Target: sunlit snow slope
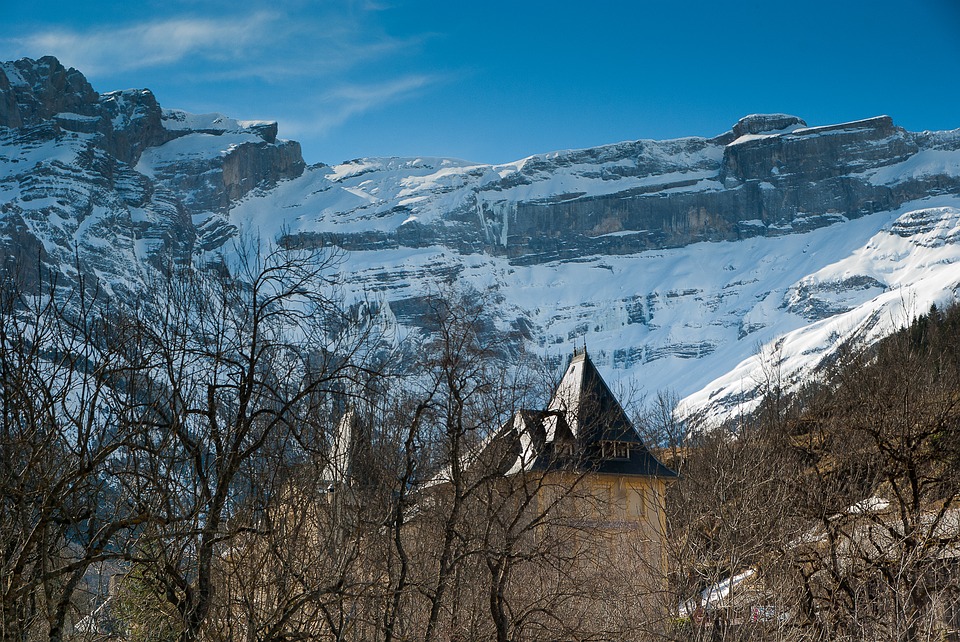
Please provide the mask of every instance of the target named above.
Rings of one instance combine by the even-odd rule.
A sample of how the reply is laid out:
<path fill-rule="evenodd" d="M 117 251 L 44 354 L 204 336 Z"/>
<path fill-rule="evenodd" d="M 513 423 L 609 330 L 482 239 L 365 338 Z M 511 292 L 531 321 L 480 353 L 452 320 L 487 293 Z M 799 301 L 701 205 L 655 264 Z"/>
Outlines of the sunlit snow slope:
<path fill-rule="evenodd" d="M 464 255 L 445 247 L 395 248 L 347 252 L 341 278 L 357 299 L 372 296 L 396 308 L 399 325 L 416 326 L 416 299 L 427 292 L 430 284 L 450 279 L 495 292 L 502 301 L 499 318 L 502 330 L 526 333 L 530 349 L 560 361 L 585 342 L 594 360 L 607 376 L 630 388 L 654 392 L 665 388 L 685 397 L 684 412 L 708 414 L 715 421 L 751 409 L 768 383 L 790 384 L 811 371 L 847 337 L 877 339 L 935 304 L 954 300 L 960 277 L 960 197 L 937 197 L 804 233 L 727 242 L 707 242 L 625 256 L 602 256 L 532 265 L 511 265 L 507 258 L 478 253 Z"/>
<path fill-rule="evenodd" d="M 340 282 L 351 300 L 375 303 L 362 308 L 383 313 L 398 336 L 426 333 L 424 297 L 448 281 L 489 294 L 497 328 L 521 345 L 561 365 L 575 347 L 585 344 L 606 378 L 630 390 L 673 391 L 684 398 L 684 411 L 717 421 L 751 409 L 772 378 L 787 385 L 809 375 L 848 336 L 874 340 L 930 307 L 954 299 L 960 279 L 960 131 L 914 133 L 898 128 L 888 116 L 812 128 L 797 117 L 781 114 L 748 116 L 717 137 L 629 141 L 592 148 L 540 154 L 499 166 L 440 158 L 359 159 L 334 166 L 305 166 L 297 142 L 277 139 L 277 124 L 162 109 L 148 89 L 97 94 L 80 73 L 49 58 L 0 63 L 0 252 L 29 283 L 44 266 L 63 273 L 66 282 L 82 273 L 95 279 L 114 297 L 135 297 L 152 270 L 175 264 L 208 264 L 230 254 L 241 236 L 342 250 Z"/>
<path fill-rule="evenodd" d="M 508 247 L 511 224 L 528 203 L 591 199 L 598 209 L 610 206 L 598 196 L 627 200 L 641 186 L 658 199 L 709 192 L 719 196 L 750 189 L 748 181 L 734 180 L 722 165 L 730 147 L 810 135 L 794 126 L 784 131 L 722 139 L 626 143 L 596 149 L 549 154 L 502 166 L 485 166 L 440 159 L 361 160 L 341 166 L 314 168 L 274 191 L 243 201 L 231 210 L 232 224 L 271 236 L 281 233 L 329 239 L 348 249 L 343 278 L 358 298 L 373 294 L 395 307 L 400 326 L 416 326 L 417 300 L 431 283 L 452 279 L 498 293 L 502 329 L 527 335 L 529 347 L 559 362 L 584 342 L 607 376 L 636 391 L 670 390 L 684 397 L 683 411 L 718 421 L 754 407 L 765 386 L 797 383 L 848 337 L 877 339 L 917 314 L 954 298 L 960 271 L 953 263 L 960 252 L 954 233 L 960 200 L 942 186 L 960 175 L 955 133 L 923 135 L 945 147 L 895 156 L 892 163 L 861 160 L 860 165 L 815 168 L 812 173 L 828 174 L 823 192 L 854 183 L 889 192 L 922 181 L 939 185 L 922 197 L 902 202 L 866 199 L 873 211 L 836 209 L 800 199 L 799 215 L 779 220 L 761 208 L 758 217 L 738 219 L 736 240 L 701 241 L 695 233 L 684 239 L 671 231 L 676 247 L 614 249 L 571 243 L 567 251 L 535 255 Z M 622 216 L 587 239 L 592 242 L 651 234 L 651 230 L 625 229 Z M 761 193 L 797 194 L 797 187 L 755 180 Z M 656 168 L 641 176 L 610 174 L 613 168 L 635 167 L 645 162 Z M 817 137 L 843 136 L 864 126 L 856 123 L 813 133 Z M 518 178 L 530 163 L 546 167 Z M 870 150 L 890 143 L 887 136 L 866 146 Z M 797 181 L 773 171 L 768 180 Z"/>

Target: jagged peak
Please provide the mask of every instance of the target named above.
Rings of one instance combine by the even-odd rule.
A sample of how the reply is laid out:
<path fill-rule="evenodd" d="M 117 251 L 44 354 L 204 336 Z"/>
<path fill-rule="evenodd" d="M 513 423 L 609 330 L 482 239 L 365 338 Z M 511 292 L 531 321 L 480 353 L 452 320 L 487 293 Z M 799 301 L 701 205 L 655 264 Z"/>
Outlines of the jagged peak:
<path fill-rule="evenodd" d="M 99 96 L 81 72 L 73 68 L 66 68 L 54 56 L 44 56 L 37 60 L 26 58 L 0 63 L 0 125 L 13 128 L 36 125 L 52 118 L 56 113 L 67 112 L 93 116 Z"/>
<path fill-rule="evenodd" d="M 33 91 L 54 89 L 60 91 L 72 91 L 86 94 L 97 94 L 82 72 L 72 67 L 65 67 L 55 56 L 47 55 L 35 60 L 30 58 L 24 57 L 14 61 L 0 62 L 0 71 L 6 73 L 11 86 L 32 87 Z"/>

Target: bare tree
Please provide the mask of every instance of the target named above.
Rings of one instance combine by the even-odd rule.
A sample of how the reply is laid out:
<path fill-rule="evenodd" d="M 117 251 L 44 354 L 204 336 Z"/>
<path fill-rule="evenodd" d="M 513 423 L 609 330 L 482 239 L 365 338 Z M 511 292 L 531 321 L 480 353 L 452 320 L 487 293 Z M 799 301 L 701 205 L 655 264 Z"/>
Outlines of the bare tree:
<path fill-rule="evenodd" d="M 263 459 L 268 452 L 278 456 L 295 447 L 299 429 L 328 407 L 324 397 L 342 390 L 341 382 L 362 378 L 364 353 L 369 335 L 353 325 L 331 294 L 335 254 L 278 248 L 265 251 L 257 244 L 239 247 L 237 263 L 222 266 L 220 273 L 193 270 L 173 273 L 155 284 L 152 301 L 131 313 L 127 330 L 140 360 L 140 405 L 137 420 L 149 429 L 142 449 L 151 455 L 149 476 L 140 476 L 141 493 L 157 498 L 161 526 L 149 534 L 154 558 L 140 561 L 165 600 L 176 609 L 180 640 L 198 640 L 206 626 L 217 595 L 217 565 L 240 533 L 256 533 L 263 508 L 275 500 L 276 487 L 261 485 L 271 478 L 257 473 L 277 463 Z"/>
<path fill-rule="evenodd" d="M 0 428 L 0 495 L 4 504 L 0 524 L 0 549 L 2 553 L 2 634 L 4 639 L 25 639 L 39 635 L 60 641 L 77 618 L 76 608 L 92 566 L 125 557 L 127 543 L 152 516 L 124 493 L 114 474 L 129 452 L 138 428 L 126 421 L 127 392 L 122 385 L 127 369 L 121 350 L 110 339 L 113 317 L 105 307 L 96 286 L 88 286 L 82 278 L 74 287 L 59 287 L 54 278 L 41 283 L 39 294 L 22 293 L 13 277 L 5 278 L 0 289 L 0 394 L 2 398 L 2 424 Z"/>
<path fill-rule="evenodd" d="M 823 640 L 864 639 L 908 641 L 937 639 L 957 624 L 958 595 L 954 589 L 960 571 L 954 561 L 960 541 L 957 431 L 960 417 L 956 391 L 960 388 L 960 353 L 954 339 L 959 324 L 956 309 L 946 314 L 936 310 L 873 348 L 850 344 L 818 380 L 791 397 L 776 395 L 758 413 L 737 423 L 735 432 L 703 432 L 692 435 L 683 451 L 685 474 L 669 503 L 675 560 L 673 582 L 688 615 L 698 603 L 708 608 L 699 635 L 719 639 L 746 634 L 773 639 Z M 725 627 L 710 626 L 710 609 L 724 617 Z M 762 615 L 757 623 L 743 618 L 744 607 Z"/>
<path fill-rule="evenodd" d="M 960 542 L 960 515 L 957 508 L 960 485 L 956 442 L 960 418 L 958 350 L 951 335 L 956 326 L 956 310 L 945 317 L 935 310 L 872 350 L 858 348 L 850 350 L 835 370 L 831 388 L 809 409 L 802 437 L 815 461 L 807 477 L 808 516 L 814 518 L 820 539 L 795 548 L 793 557 L 812 607 L 806 615 L 833 635 L 868 635 L 878 639 L 921 641 L 935 635 L 943 625 L 938 603 L 955 601 L 946 590 L 958 575 L 951 561 Z"/>

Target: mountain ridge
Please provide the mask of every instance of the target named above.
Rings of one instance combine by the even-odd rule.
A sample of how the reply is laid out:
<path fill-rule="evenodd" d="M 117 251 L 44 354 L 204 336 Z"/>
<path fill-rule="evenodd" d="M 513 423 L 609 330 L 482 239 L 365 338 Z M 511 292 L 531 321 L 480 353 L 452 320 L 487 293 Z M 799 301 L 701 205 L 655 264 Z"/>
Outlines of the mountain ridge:
<path fill-rule="evenodd" d="M 877 337 L 893 329 L 893 319 L 952 297 L 960 280 L 955 229 L 960 203 L 960 131 L 907 133 L 886 116 L 816 127 L 787 114 L 750 114 L 719 136 L 619 142 L 586 149 L 548 152 L 497 166 L 442 158 L 357 159 L 336 165 L 305 165 L 297 142 L 277 139 L 277 123 L 235 120 L 219 114 L 196 115 L 161 107 L 149 89 L 97 94 L 81 73 L 47 57 L 0 63 L 0 232 L 5 262 L 36 282 L 36 263 L 74 278 L 78 269 L 97 277 L 114 296 L 134 298 L 152 270 L 169 264 L 202 265 L 219 260 L 244 233 L 299 246 L 338 246 L 345 254 L 338 280 L 356 302 L 370 299 L 400 334 L 425 332 L 423 298 L 433 283 L 455 280 L 495 296 L 498 328 L 559 364 L 571 345 L 586 343 L 607 377 L 651 391 L 670 387 L 686 398 L 687 412 L 727 416 L 754 404 L 773 345 L 796 346 L 796 356 L 781 363 L 786 380 L 813 370 L 845 336 Z"/>

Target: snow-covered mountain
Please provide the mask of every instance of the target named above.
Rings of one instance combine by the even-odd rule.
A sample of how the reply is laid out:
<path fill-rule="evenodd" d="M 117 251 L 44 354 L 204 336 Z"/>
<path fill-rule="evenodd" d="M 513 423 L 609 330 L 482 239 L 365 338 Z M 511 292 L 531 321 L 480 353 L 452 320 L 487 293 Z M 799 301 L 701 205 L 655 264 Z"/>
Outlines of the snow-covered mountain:
<path fill-rule="evenodd" d="M 148 90 L 97 94 L 78 71 L 64 68 L 53 58 L 0 63 L 0 242 L 5 260 L 28 282 L 40 263 L 73 275 L 77 269 L 95 275 L 116 296 L 134 295 L 148 270 L 168 262 L 205 262 L 232 251 L 233 241 L 246 233 L 281 242 L 336 245 L 345 251 L 339 280 L 352 299 L 376 302 L 401 334 L 421 329 L 424 296 L 439 282 L 454 280 L 495 296 L 498 328 L 557 363 L 584 342 L 607 379 L 650 392 L 668 388 L 685 397 L 685 409 L 718 417 L 749 409 L 772 377 L 786 384 L 813 370 L 846 337 L 878 338 L 916 314 L 955 297 L 960 269 L 960 131 L 907 133 L 886 116 L 816 128 L 788 115 L 750 115 L 718 137 L 630 142 L 537 155 L 501 166 L 438 158 L 359 159 L 332 166 L 305 166 L 297 143 L 277 139 L 277 125 L 162 109 Z"/>

